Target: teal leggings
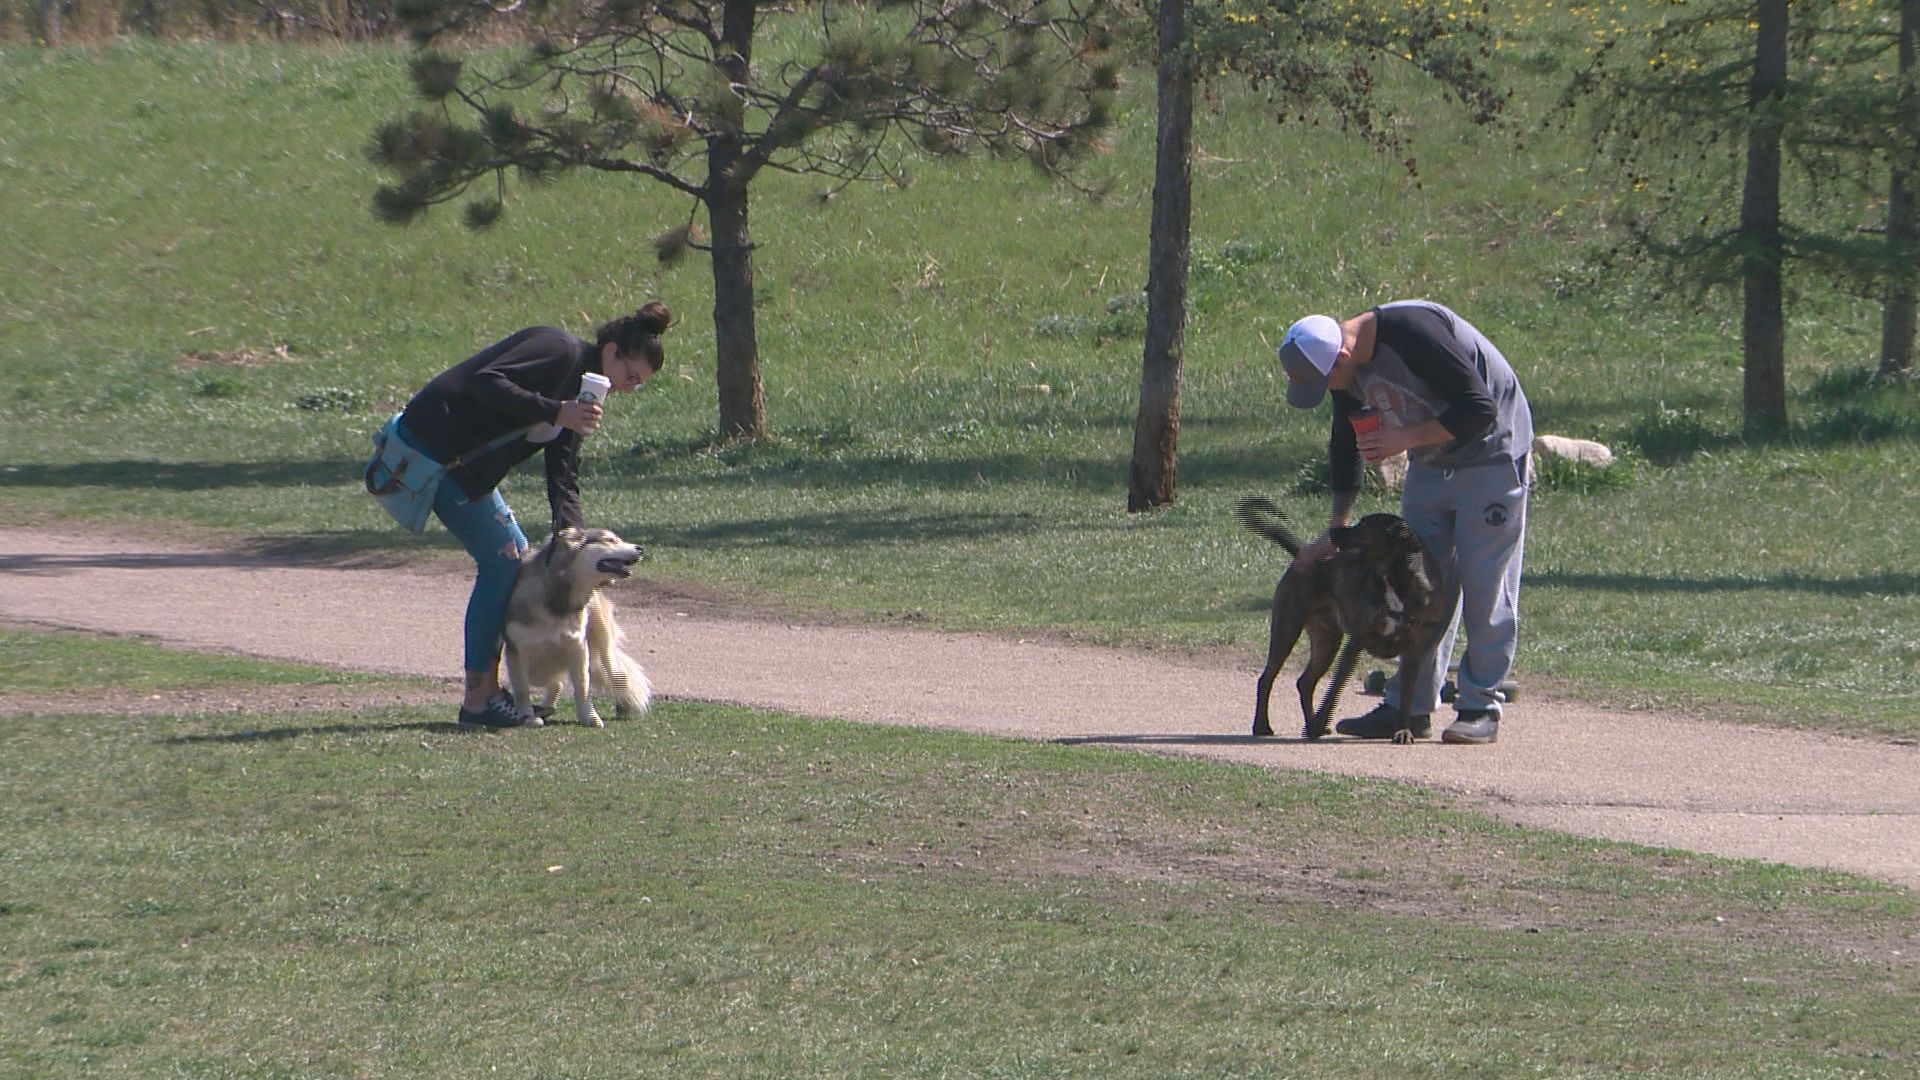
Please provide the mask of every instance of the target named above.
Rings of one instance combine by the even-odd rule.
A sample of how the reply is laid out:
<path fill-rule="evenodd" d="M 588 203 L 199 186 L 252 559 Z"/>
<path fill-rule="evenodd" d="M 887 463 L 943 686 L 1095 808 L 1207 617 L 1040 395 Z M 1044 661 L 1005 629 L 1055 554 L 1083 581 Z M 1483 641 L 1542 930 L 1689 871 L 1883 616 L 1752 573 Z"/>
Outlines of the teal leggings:
<path fill-rule="evenodd" d="M 439 486 L 433 512 L 476 561 L 477 571 L 465 614 L 464 633 L 464 671 L 491 674 L 497 667 L 508 600 L 519 571 L 519 556 L 530 545 L 509 507 L 496 489 L 479 500 L 469 500 L 457 485 L 448 480 Z"/>

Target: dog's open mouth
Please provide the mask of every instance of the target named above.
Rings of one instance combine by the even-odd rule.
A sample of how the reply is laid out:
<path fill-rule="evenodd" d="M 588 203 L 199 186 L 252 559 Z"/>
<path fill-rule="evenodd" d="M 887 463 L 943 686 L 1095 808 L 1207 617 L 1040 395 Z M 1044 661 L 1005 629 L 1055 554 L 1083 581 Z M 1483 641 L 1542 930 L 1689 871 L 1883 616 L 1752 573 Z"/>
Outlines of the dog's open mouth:
<path fill-rule="evenodd" d="M 609 556 L 596 561 L 595 567 L 598 572 L 615 576 L 621 578 L 625 578 L 631 575 L 633 565 L 638 561 L 638 556 L 631 557 Z"/>

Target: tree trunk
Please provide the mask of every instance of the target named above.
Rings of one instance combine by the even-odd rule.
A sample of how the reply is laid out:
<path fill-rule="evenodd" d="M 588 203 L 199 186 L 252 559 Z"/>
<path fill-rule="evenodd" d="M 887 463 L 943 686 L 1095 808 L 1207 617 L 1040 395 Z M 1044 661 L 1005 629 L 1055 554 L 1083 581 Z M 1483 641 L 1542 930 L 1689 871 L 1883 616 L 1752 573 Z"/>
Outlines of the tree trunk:
<path fill-rule="evenodd" d="M 1883 310 L 1883 327 L 1879 373 L 1883 379 L 1912 372 L 1916 330 L 1916 258 L 1920 258 L 1915 242 L 1920 239 L 1920 223 L 1916 222 L 1912 173 L 1904 164 L 1896 163 L 1891 172 L 1888 206 L 1888 237 L 1893 266 Z M 1898 67 L 1902 85 L 1910 85 L 1920 33 L 1920 0 L 1902 0 L 1898 47 Z M 1920 130 L 1920 94 L 1906 100 L 1906 136 L 1895 140 L 1896 153 L 1910 153 Z"/>
<path fill-rule="evenodd" d="M 707 198 L 712 237 L 711 260 L 714 295 L 713 318 L 715 333 L 719 436 L 723 439 L 759 439 L 766 434 L 763 388 L 758 365 L 752 253 L 748 223 L 748 199 L 746 189 L 722 186 L 710 189 Z M 710 157 L 722 156 L 717 149 Z"/>
<path fill-rule="evenodd" d="M 1781 229 L 1782 118 L 1779 111 L 1787 73 L 1787 0 L 1757 0 L 1754 7 L 1757 24 L 1755 63 L 1748 106 L 1752 117 L 1740 225 L 1743 255 L 1744 426 L 1749 435 L 1766 435 L 1785 427 L 1783 256 Z"/>
<path fill-rule="evenodd" d="M 721 133 L 710 140 L 705 198 L 710 221 L 719 426 L 720 439 L 759 439 L 766 434 L 765 406 L 757 353 L 751 237 L 748 214 L 748 184 L 751 177 L 743 174 L 741 158 L 744 133 Z M 726 0 L 723 18 L 723 44 L 717 65 L 735 83 L 747 84 L 755 16 L 754 0 Z"/>
<path fill-rule="evenodd" d="M 1176 496 L 1185 310 L 1190 254 L 1190 155 L 1193 77 L 1185 46 L 1184 22 L 1187 0 L 1161 0 L 1159 26 L 1158 127 L 1149 257 L 1148 306 L 1140 397 L 1129 486 L 1128 511 L 1134 512 L 1171 504 Z"/>
<path fill-rule="evenodd" d="M 63 10 L 63 0 L 39 0 L 35 7 L 38 36 L 41 43 L 47 46 L 56 46 L 61 44 L 63 36 L 62 16 Z"/>

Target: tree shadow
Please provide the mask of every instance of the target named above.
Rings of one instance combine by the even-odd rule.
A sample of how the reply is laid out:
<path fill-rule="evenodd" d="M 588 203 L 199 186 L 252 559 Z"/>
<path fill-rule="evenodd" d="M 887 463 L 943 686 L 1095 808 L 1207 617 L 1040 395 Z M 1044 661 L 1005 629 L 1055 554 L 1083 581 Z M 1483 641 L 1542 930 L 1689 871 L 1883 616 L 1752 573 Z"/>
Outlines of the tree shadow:
<path fill-rule="evenodd" d="M 67 553 L 56 551 L 0 554 L 0 573 L 27 575 L 55 575 L 85 569 L 269 569 L 299 566 L 374 570 L 399 568 L 412 562 L 418 551 L 392 551 L 393 535 L 386 531 L 360 530 L 308 536 L 271 536 L 240 539 L 221 549 L 173 552 Z"/>
<path fill-rule="evenodd" d="M 922 541 L 966 540 L 1038 532 L 1048 525 L 1031 513 L 951 512 L 908 515 L 874 515 L 851 517 L 844 513 L 816 513 L 720 522 L 677 528 L 645 527 L 647 542 L 667 546 L 714 548 L 845 548 Z"/>
<path fill-rule="evenodd" d="M 322 459 L 234 462 L 130 460 L 16 465 L 0 471 L 0 487 L 99 487 L 141 491 L 199 491 L 229 488 L 333 485 L 349 477 L 358 478 L 365 460 Z"/>

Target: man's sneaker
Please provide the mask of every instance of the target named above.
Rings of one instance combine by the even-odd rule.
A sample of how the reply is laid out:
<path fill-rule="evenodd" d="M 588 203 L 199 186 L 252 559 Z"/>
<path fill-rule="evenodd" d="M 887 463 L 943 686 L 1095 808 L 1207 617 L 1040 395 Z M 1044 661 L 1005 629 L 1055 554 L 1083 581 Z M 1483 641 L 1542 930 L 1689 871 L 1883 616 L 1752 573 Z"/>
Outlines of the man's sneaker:
<path fill-rule="evenodd" d="M 1338 721 L 1335 726 L 1335 731 L 1340 734 L 1365 739 L 1387 739 L 1393 737 L 1400 728 L 1400 708 L 1383 702 L 1368 713 Z M 1409 730 L 1416 739 L 1428 737 L 1431 730 L 1429 714 L 1416 714 L 1409 720 Z"/>
<path fill-rule="evenodd" d="M 1458 713 L 1455 720 L 1444 729 L 1441 738 L 1444 743 L 1476 745 L 1492 744 L 1497 740 L 1499 713 L 1491 710 L 1466 710 Z"/>
<path fill-rule="evenodd" d="M 461 707 L 458 716 L 458 727 L 463 730 L 491 730 L 527 726 L 530 718 L 516 708 L 511 699 L 503 694 L 497 694 L 490 698 L 485 709 L 473 711 Z"/>

